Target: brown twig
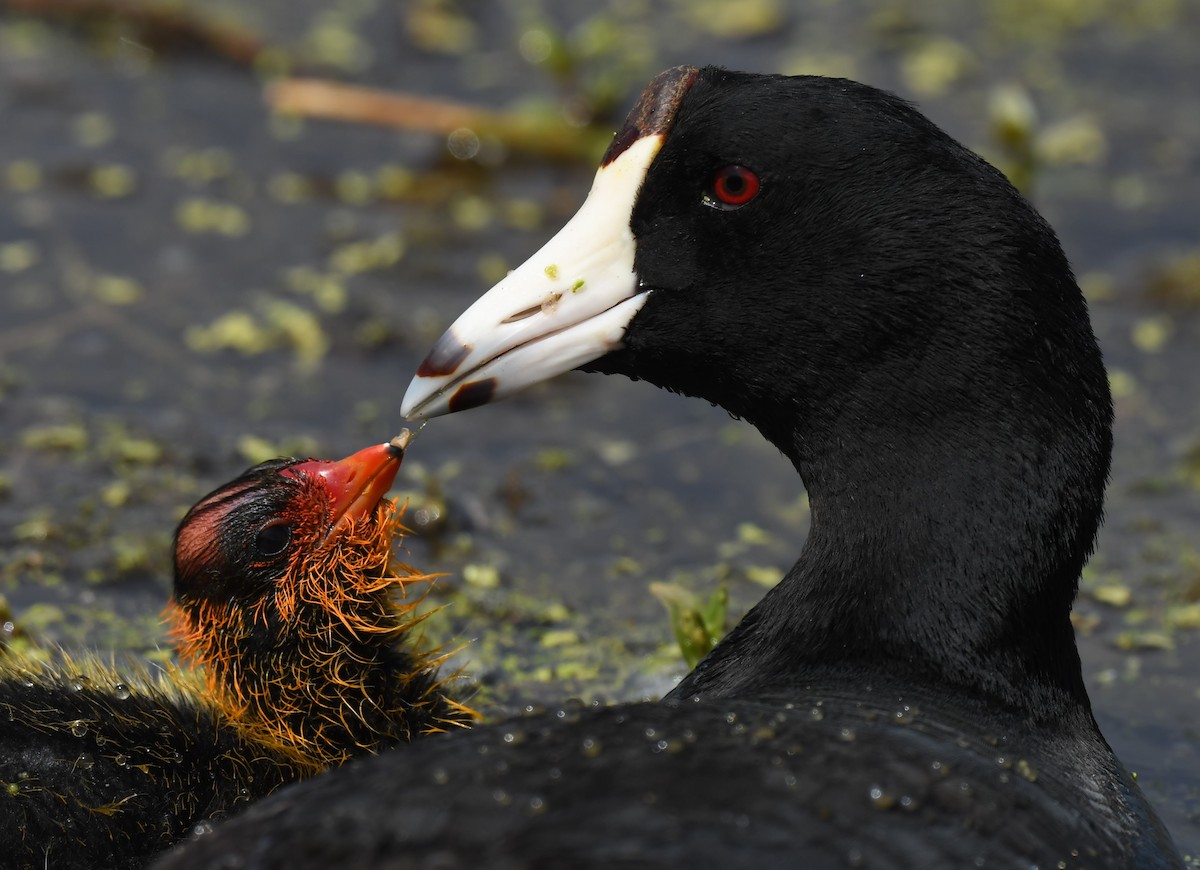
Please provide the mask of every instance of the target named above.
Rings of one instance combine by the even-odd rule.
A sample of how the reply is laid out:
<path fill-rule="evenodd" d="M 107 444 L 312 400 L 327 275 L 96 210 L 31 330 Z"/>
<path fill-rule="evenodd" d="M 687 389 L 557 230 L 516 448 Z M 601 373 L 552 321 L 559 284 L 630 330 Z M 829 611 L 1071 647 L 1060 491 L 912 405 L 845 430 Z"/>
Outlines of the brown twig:
<path fill-rule="evenodd" d="M 510 149 L 566 160 L 594 160 L 604 148 L 611 133 L 590 128 L 573 128 L 558 119 L 494 111 L 475 106 L 338 83 L 325 80 L 296 78 L 280 81 L 268 86 L 265 99 L 275 111 L 309 117 L 377 125 L 447 135 L 465 127 L 481 137 L 493 136 Z"/>

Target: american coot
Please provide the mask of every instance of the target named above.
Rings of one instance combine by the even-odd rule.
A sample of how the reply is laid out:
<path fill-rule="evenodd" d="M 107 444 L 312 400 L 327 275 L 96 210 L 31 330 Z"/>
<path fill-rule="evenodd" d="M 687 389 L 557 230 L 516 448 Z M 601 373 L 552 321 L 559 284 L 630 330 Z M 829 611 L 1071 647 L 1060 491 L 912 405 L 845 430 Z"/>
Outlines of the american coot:
<path fill-rule="evenodd" d="M 573 367 L 621 374 L 711 401 L 753 424 L 794 463 L 810 495 L 813 525 L 796 566 L 662 703 L 552 712 L 425 743 L 418 751 L 369 759 L 279 793 L 163 865 L 171 867 L 963 867 L 1165 867 L 1181 865 L 1171 839 L 1095 725 L 1068 614 L 1099 524 L 1111 446 L 1112 402 L 1084 300 L 1051 228 L 1002 176 L 897 97 L 850 81 L 678 68 L 654 80 L 609 149 L 585 205 L 554 239 L 463 314 L 424 361 L 405 398 L 404 413 L 423 417 L 475 406 Z"/>
<path fill-rule="evenodd" d="M 204 498 L 183 519 L 176 534 L 174 598 L 170 610 L 183 656 L 203 667 L 205 682 L 171 668 L 153 678 L 140 669 L 124 674 L 93 659 L 42 665 L 0 660 L 0 801 L 0 863 L 5 867 L 139 867 L 197 825 L 228 815 L 247 801 L 355 755 L 473 721 L 473 713 L 445 694 L 434 657 L 403 646 L 404 633 L 415 621 L 413 603 L 392 600 L 405 585 L 427 579 L 404 566 L 389 566 L 397 523 L 395 505 L 383 499 L 400 465 L 405 440 L 366 449 L 339 462 L 280 460 L 262 463 Z"/>

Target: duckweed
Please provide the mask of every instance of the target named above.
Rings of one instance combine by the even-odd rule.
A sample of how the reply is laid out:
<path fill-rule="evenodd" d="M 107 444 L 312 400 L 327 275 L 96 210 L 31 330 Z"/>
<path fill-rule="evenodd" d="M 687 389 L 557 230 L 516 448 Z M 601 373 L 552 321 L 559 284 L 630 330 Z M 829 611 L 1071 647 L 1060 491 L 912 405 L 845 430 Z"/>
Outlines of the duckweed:
<path fill-rule="evenodd" d="M 407 34 L 414 44 L 426 51 L 452 55 L 462 55 L 469 51 L 476 43 L 478 36 L 475 23 L 453 5 L 425 0 L 419 0 L 409 5 L 404 21 Z"/>
<path fill-rule="evenodd" d="M 135 190 L 137 183 L 137 178 L 133 169 L 127 166 L 118 164 L 106 164 L 94 167 L 89 174 L 89 183 L 96 196 L 107 199 L 116 199 L 128 196 Z"/>
<path fill-rule="evenodd" d="M 3 185 L 13 192 L 26 193 L 37 189 L 42 183 L 42 171 L 40 166 L 32 160 L 15 160 L 5 166 L 3 177 Z"/>
<path fill-rule="evenodd" d="M 337 175 L 334 184 L 335 193 L 339 200 L 350 205 L 362 205 L 371 201 L 375 195 L 375 186 L 373 180 L 367 173 L 357 170 L 344 170 Z"/>
<path fill-rule="evenodd" d="M 405 236 L 397 232 L 382 234 L 374 239 L 345 244 L 338 247 L 329 257 L 329 266 L 335 273 L 350 275 L 385 269 L 396 265 L 404 255 L 406 248 Z"/>
<path fill-rule="evenodd" d="M 1121 584 L 1103 584 L 1090 589 L 1089 594 L 1097 601 L 1118 608 L 1126 608 L 1132 603 L 1132 591 L 1128 586 Z"/>
<path fill-rule="evenodd" d="M 11 274 L 23 272 L 34 267 L 40 261 L 40 250 L 35 243 L 28 241 L 0 244 L 0 272 Z"/>
<path fill-rule="evenodd" d="M 87 112 L 77 117 L 73 124 L 73 135 L 78 144 L 90 148 L 97 148 L 107 144 L 112 140 L 115 134 L 115 126 L 113 121 L 103 113 L 97 112 Z"/>
<path fill-rule="evenodd" d="M 281 203 L 292 204 L 303 202 L 312 198 L 313 194 L 313 188 L 309 180 L 299 173 L 291 172 L 277 172 L 268 179 L 266 191 L 271 198 Z"/>
<path fill-rule="evenodd" d="M 504 255 L 497 253 L 490 253 L 479 258 L 476 267 L 476 272 L 481 280 L 485 283 L 496 283 L 507 275 L 510 269 L 509 261 Z"/>
<path fill-rule="evenodd" d="M 175 217 L 182 229 L 191 233 L 211 233 L 233 238 L 246 235 L 250 231 L 251 223 L 248 213 L 238 205 L 204 198 L 192 197 L 182 201 L 176 208 Z"/>
<path fill-rule="evenodd" d="M 960 43 L 950 38 L 940 37 L 927 40 L 916 49 L 903 57 L 901 71 L 906 84 L 911 90 L 923 96 L 929 97 L 942 95 L 975 66 L 974 56 Z"/>
<path fill-rule="evenodd" d="M 784 571 L 777 566 L 747 566 L 742 570 L 749 581 L 765 588 L 773 588 L 784 578 Z"/>
<path fill-rule="evenodd" d="M 89 292 L 99 301 L 105 304 L 114 306 L 129 305 L 137 302 L 145 296 L 145 291 L 139 282 L 127 276 L 109 275 L 96 275 L 90 283 Z"/>
<path fill-rule="evenodd" d="M 462 574 L 464 580 L 473 586 L 483 589 L 494 589 L 500 587 L 500 573 L 493 565 L 469 564 L 463 567 Z"/>
<path fill-rule="evenodd" d="M 220 317 L 208 327 L 192 326 L 186 329 L 184 335 L 185 342 L 192 350 L 203 353 L 227 349 L 236 350 L 246 355 L 257 355 L 280 347 L 291 348 L 296 361 L 303 369 L 311 370 L 319 364 L 329 347 L 329 340 L 316 316 L 311 311 L 281 300 L 267 299 L 261 305 L 261 314 L 257 316 L 245 311 L 232 311 Z"/>
<path fill-rule="evenodd" d="M 88 446 L 88 434 L 86 428 L 81 424 L 67 423 L 69 424 L 54 424 L 29 427 L 21 434 L 21 442 L 24 447 L 39 451 L 68 452 L 81 452 Z"/>
<path fill-rule="evenodd" d="M 1147 650 L 1167 650 L 1174 649 L 1175 643 L 1170 634 L 1164 631 L 1152 630 L 1145 631 L 1126 631 L 1119 633 L 1113 642 L 1118 649 L 1126 651 Z"/>
<path fill-rule="evenodd" d="M 1095 165 L 1103 161 L 1108 149 L 1106 137 L 1094 118 L 1085 116 L 1077 116 L 1049 126 L 1038 136 L 1037 149 L 1040 157 L 1050 165 Z"/>
<path fill-rule="evenodd" d="M 1140 350 L 1147 353 L 1156 353 L 1162 350 L 1170 337 L 1172 330 L 1172 326 L 1170 320 L 1164 317 L 1142 318 L 1135 323 L 1132 332 L 1132 339 L 1135 346 Z"/>

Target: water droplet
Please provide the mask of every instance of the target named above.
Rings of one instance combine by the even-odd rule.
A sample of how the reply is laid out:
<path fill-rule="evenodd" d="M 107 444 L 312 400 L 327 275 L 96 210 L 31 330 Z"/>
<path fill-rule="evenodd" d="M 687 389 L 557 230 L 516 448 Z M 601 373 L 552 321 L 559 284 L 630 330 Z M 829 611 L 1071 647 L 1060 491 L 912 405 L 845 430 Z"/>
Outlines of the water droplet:
<path fill-rule="evenodd" d="M 496 803 L 502 806 L 507 806 L 511 804 L 512 800 L 511 796 L 504 789 L 498 789 L 493 792 L 492 797 Z"/>
<path fill-rule="evenodd" d="M 192 837 L 200 837 L 211 833 L 214 828 L 212 822 L 205 820 L 199 822 L 192 827 L 191 832 Z"/>
<path fill-rule="evenodd" d="M 885 811 L 893 808 L 896 802 L 894 797 L 886 792 L 880 786 L 872 786 L 869 791 L 872 808 Z"/>
<path fill-rule="evenodd" d="M 856 732 L 852 729 L 844 726 L 839 732 L 839 739 L 845 742 L 854 742 L 856 739 Z"/>
<path fill-rule="evenodd" d="M 131 693 L 129 689 L 125 684 L 118 682 L 114 688 L 114 693 L 117 698 L 121 700 L 125 700 L 129 698 Z"/>
<path fill-rule="evenodd" d="M 127 756 L 123 754 L 118 754 L 113 759 L 115 764 L 119 767 L 125 768 L 129 766 L 129 760 Z"/>
<path fill-rule="evenodd" d="M 86 721 L 81 719 L 70 722 L 70 731 L 72 735 L 78 738 L 84 737 L 88 732 L 88 726 Z"/>
<path fill-rule="evenodd" d="M 432 774 L 432 779 L 435 784 L 440 785 L 445 785 L 449 780 L 449 773 L 444 769 L 439 767 L 434 770 Z"/>
<path fill-rule="evenodd" d="M 595 758 L 601 754 L 602 750 L 602 744 L 593 738 L 587 737 L 582 742 L 582 751 L 585 757 L 590 758 Z"/>
<path fill-rule="evenodd" d="M 88 753 L 83 753 L 76 758 L 74 765 L 75 769 L 80 770 L 89 770 L 93 768 L 95 763 L 94 757 Z"/>
<path fill-rule="evenodd" d="M 470 160 L 478 154 L 481 146 L 481 141 L 478 135 L 472 129 L 465 127 L 460 127 L 451 132 L 447 138 L 446 146 L 451 155 L 460 160 Z"/>
<path fill-rule="evenodd" d="M 546 811 L 545 800 L 539 796 L 532 796 L 529 801 L 529 812 L 534 815 L 539 815 Z"/>
<path fill-rule="evenodd" d="M 657 735 L 656 730 L 652 727 L 647 727 L 644 732 L 646 738 L 650 739 L 654 739 Z"/>
<path fill-rule="evenodd" d="M 998 756 L 996 759 L 996 764 L 1004 769 L 1011 769 L 1012 765 L 1012 760 L 1004 756 Z"/>
<path fill-rule="evenodd" d="M 652 751 L 656 754 L 660 753 L 664 751 L 668 748 L 668 741 L 664 739 L 661 739 L 657 741 L 652 749 Z"/>
<path fill-rule="evenodd" d="M 813 706 L 809 712 L 810 718 L 814 721 L 819 721 L 823 720 L 824 716 L 823 710 L 818 706 Z"/>
<path fill-rule="evenodd" d="M 504 743 L 509 744 L 513 744 L 515 739 L 515 735 L 510 732 L 506 732 L 502 738 Z"/>

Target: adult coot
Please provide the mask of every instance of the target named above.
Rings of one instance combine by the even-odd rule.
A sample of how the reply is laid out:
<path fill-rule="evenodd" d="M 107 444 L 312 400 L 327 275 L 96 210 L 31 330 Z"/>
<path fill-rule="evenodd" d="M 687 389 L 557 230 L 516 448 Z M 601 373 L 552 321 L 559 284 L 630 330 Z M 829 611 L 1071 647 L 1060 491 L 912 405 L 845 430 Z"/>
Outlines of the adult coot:
<path fill-rule="evenodd" d="M 1004 177 L 896 97 L 850 81 L 678 68 L 654 80 L 607 152 L 586 204 L 552 241 L 464 313 L 426 358 L 404 401 L 405 414 L 427 416 L 475 406 L 572 367 L 623 374 L 710 401 L 751 422 L 794 463 L 812 500 L 812 528 L 797 565 L 663 703 L 553 711 L 357 763 L 280 793 L 163 864 L 170 867 L 966 867 L 1167 867 L 1181 864 L 1170 838 L 1096 728 L 1068 614 L 1100 517 L 1111 446 L 1111 400 L 1085 303 L 1052 230 Z"/>
<path fill-rule="evenodd" d="M 339 462 L 280 460 L 260 464 L 204 498 L 183 519 L 176 534 L 174 599 L 170 609 L 182 655 L 203 668 L 205 682 L 172 668 L 153 678 L 143 672 L 121 673 L 92 659 L 51 665 L 0 660 L 0 863 L 6 868 L 138 868 L 195 827 L 230 814 L 252 799 L 353 756 L 472 721 L 473 714 L 446 693 L 432 656 L 404 643 L 414 600 L 395 601 L 405 585 L 428 578 L 400 565 L 390 565 L 397 525 L 395 505 L 383 499 L 400 465 L 404 441 L 365 449 Z"/>

